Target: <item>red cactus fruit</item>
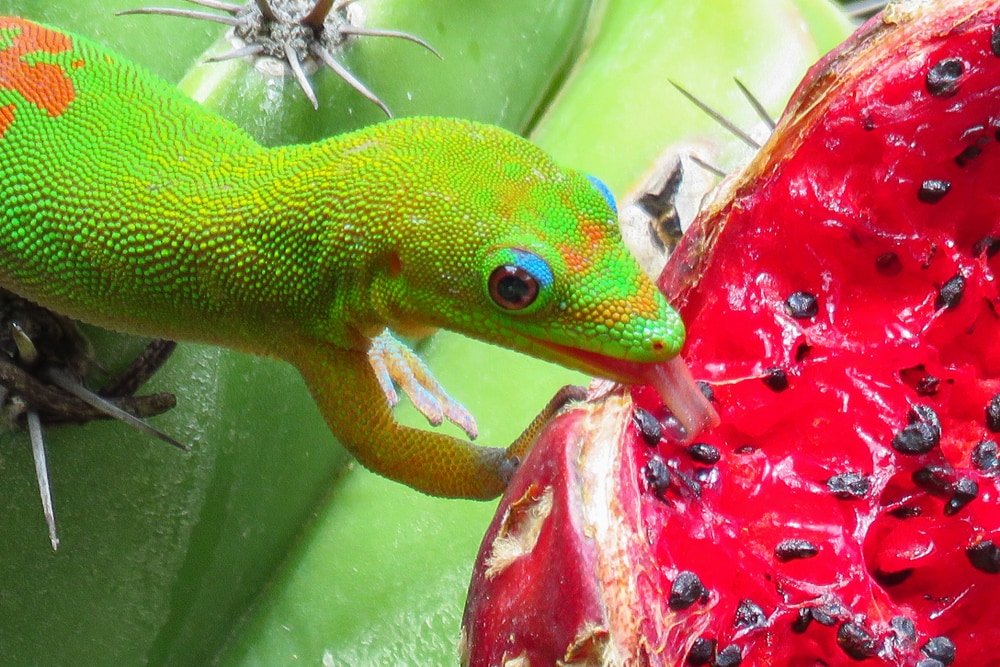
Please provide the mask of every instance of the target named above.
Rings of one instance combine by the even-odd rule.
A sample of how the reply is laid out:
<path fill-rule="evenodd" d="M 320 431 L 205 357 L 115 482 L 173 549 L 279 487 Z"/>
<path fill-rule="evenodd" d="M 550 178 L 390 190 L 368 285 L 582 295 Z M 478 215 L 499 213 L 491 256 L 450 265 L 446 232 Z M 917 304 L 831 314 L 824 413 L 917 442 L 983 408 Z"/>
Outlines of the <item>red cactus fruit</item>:
<path fill-rule="evenodd" d="M 481 550 L 464 619 L 466 664 L 838 665 L 856 663 L 927 667 L 1000 665 L 1000 454 L 1000 3 L 996 0 L 898 3 L 811 69 L 763 153 L 696 223 L 666 268 L 660 284 L 681 309 L 691 332 L 685 354 L 696 378 L 706 381 L 722 421 L 687 446 L 664 435 L 662 405 L 650 387 L 617 393 L 565 412 L 546 431 L 510 486 Z"/>

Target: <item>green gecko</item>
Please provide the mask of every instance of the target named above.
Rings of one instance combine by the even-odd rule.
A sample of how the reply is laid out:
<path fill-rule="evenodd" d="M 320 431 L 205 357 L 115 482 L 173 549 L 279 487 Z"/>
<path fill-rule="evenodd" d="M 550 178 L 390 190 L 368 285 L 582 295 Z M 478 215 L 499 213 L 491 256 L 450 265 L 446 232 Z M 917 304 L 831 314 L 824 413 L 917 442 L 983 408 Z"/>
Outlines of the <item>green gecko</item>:
<path fill-rule="evenodd" d="M 0 284 L 55 311 L 114 330 L 218 345 L 286 360 L 299 369 L 334 435 L 369 469 L 432 495 L 478 498 L 496 497 L 537 432 L 545 412 L 507 449 L 482 447 L 439 433 L 399 426 L 390 414 L 398 385 L 434 424 L 447 417 L 475 436 L 474 419 L 446 395 L 420 360 L 392 336 L 445 328 L 606 378 L 633 384 L 648 378 L 654 367 L 678 354 L 685 336 L 682 322 L 621 243 L 612 196 L 598 180 L 561 168 L 532 143 L 497 127 L 436 117 L 394 120 L 309 145 L 264 148 L 238 127 L 205 111 L 168 84 L 91 41 L 18 18 L 0 17 Z"/>

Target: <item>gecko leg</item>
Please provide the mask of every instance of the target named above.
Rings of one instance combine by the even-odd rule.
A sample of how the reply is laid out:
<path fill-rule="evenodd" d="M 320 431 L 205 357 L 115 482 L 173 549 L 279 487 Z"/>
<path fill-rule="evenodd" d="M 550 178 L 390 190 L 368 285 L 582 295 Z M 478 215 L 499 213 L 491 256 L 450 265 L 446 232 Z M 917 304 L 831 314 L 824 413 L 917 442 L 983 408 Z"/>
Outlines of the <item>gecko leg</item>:
<path fill-rule="evenodd" d="M 369 361 L 389 406 L 393 407 L 400 401 L 395 388 L 399 387 L 431 425 L 439 426 L 445 418 L 458 426 L 472 439 L 477 438 L 478 430 L 474 417 L 458 402 L 450 396 L 424 363 L 415 353 L 397 339 L 387 330 L 373 339 L 368 352 Z"/>
<path fill-rule="evenodd" d="M 506 450 L 508 458 L 518 463 L 524 459 L 540 432 L 556 413 L 572 401 L 584 401 L 587 396 L 587 389 L 581 386 L 571 385 L 565 385 L 557 391 L 553 397 L 513 443 Z"/>
<path fill-rule="evenodd" d="M 582 388 L 563 389 L 509 448 L 480 447 L 463 440 L 439 433 L 405 427 L 395 421 L 387 403 L 380 400 L 383 392 L 366 352 L 335 348 L 314 342 L 307 342 L 290 351 L 289 359 L 298 367 L 329 426 L 344 446 L 368 469 L 430 495 L 459 498 L 490 499 L 500 494 L 547 420 L 569 400 L 584 397 Z"/>

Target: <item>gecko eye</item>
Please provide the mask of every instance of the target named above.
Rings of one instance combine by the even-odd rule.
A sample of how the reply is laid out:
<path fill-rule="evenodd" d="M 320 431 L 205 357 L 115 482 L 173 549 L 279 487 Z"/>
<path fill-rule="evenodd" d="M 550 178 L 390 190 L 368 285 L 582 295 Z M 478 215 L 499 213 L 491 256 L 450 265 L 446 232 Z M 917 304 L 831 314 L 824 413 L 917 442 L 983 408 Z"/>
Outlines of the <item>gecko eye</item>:
<path fill-rule="evenodd" d="M 496 257 L 496 266 L 490 274 L 487 283 L 489 294 L 493 301 L 503 309 L 513 311 L 525 309 L 535 303 L 541 292 L 553 284 L 554 276 L 551 268 L 547 262 L 534 253 L 518 248 L 508 248 L 500 251 Z"/>
<path fill-rule="evenodd" d="M 489 278 L 489 292 L 492 299 L 501 307 L 508 310 L 520 310 L 530 305 L 537 297 L 539 289 L 538 282 L 526 269 L 512 265 L 504 265 L 494 269 Z"/>
<path fill-rule="evenodd" d="M 595 176 L 589 175 L 587 178 L 604 198 L 614 213 L 617 214 L 617 206 L 613 194 L 605 183 Z"/>

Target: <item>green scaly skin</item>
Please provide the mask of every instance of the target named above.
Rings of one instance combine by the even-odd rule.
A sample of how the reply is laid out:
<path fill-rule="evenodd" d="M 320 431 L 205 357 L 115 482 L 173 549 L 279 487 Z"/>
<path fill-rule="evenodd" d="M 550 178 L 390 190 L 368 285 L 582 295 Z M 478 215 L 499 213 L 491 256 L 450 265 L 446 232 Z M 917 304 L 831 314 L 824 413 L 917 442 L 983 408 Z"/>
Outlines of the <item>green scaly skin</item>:
<path fill-rule="evenodd" d="M 412 332 L 442 327 L 588 372 L 626 382 L 640 382 L 654 364 L 675 356 L 683 342 L 682 322 L 622 246 L 610 203 L 584 175 L 560 168 L 531 143 L 498 128 L 457 120 L 422 118 L 391 121 L 314 144 L 266 149 L 233 125 L 206 112 L 164 82 L 90 41 L 16 18 L 0 18 L 0 285 L 74 318 L 122 331 L 216 344 L 285 359 L 300 369 L 332 430 L 366 467 L 432 495 L 489 498 L 501 492 L 511 461 L 525 452 L 541 420 L 506 450 L 479 447 L 441 434 L 396 425 L 367 356 L 371 339 L 383 331 Z M 489 276 L 498 266 L 517 264 L 526 252 L 549 268 L 534 302 L 519 311 L 503 308 L 489 295 Z"/>

